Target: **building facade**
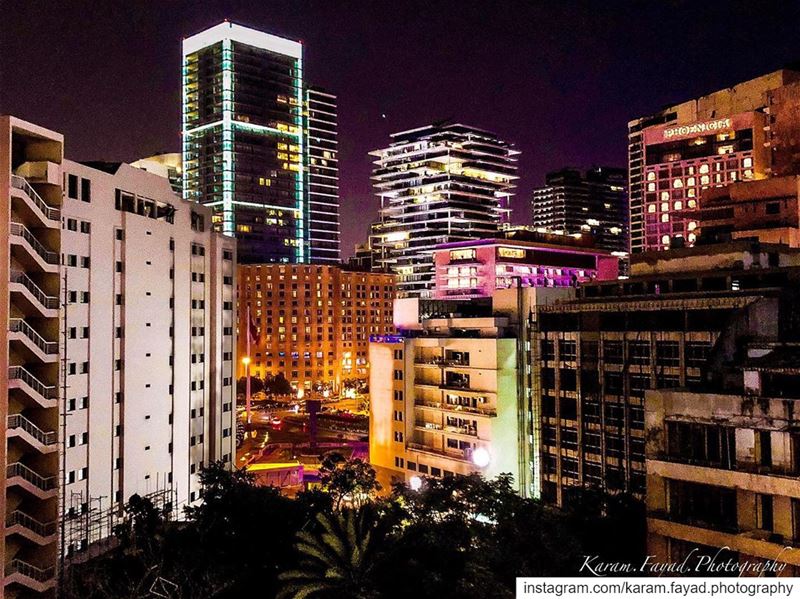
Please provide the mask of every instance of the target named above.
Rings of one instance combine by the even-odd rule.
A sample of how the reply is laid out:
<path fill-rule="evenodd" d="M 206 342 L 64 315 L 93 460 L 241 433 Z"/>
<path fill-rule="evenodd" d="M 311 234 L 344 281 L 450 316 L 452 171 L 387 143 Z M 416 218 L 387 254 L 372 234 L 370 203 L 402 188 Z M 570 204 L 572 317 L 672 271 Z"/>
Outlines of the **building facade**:
<path fill-rule="evenodd" d="M 381 202 L 378 244 L 383 265 L 398 276 L 398 294 L 403 297 L 431 297 L 434 280 L 433 249 L 438 244 L 494 236 L 507 216 L 516 178 L 516 157 L 518 153 L 511 145 L 492 133 L 461 124 L 437 124 L 394 134 L 389 147 L 369 153 L 375 157 L 372 182 Z"/>
<path fill-rule="evenodd" d="M 238 295 L 239 357 L 247 356 L 248 311 L 256 339 L 251 339 L 249 371 L 251 376 L 262 378 L 282 374 L 297 389 L 313 390 L 326 388 L 337 391 L 347 379 L 366 379 L 368 375 L 368 340 L 370 335 L 382 335 L 392 333 L 392 303 L 395 293 L 395 277 L 391 274 L 350 271 L 330 265 L 288 265 L 263 264 L 240 266 L 238 273 Z M 245 365 L 239 361 L 238 377 L 245 376 Z"/>
<path fill-rule="evenodd" d="M 538 416 L 532 398 L 530 335 L 538 307 L 571 297 L 575 293 L 572 287 L 497 289 L 490 298 L 463 300 L 443 300 L 408 298 L 396 300 L 394 319 L 398 331 L 395 335 L 373 336 L 370 343 L 370 461 L 384 482 L 414 483 L 416 478 L 462 475 L 476 472 L 491 478 L 505 472 L 512 475 L 514 486 L 522 496 L 539 496 L 539 482 L 533 475 L 538 472 L 538 455 L 530 441 L 538 429 Z"/>
<path fill-rule="evenodd" d="M 632 120 L 628 126 L 629 191 L 632 253 L 693 245 L 696 239 L 698 201 L 704 190 L 737 182 L 799 173 L 798 147 L 800 136 L 800 126 L 796 117 L 800 108 L 800 70 L 783 69 L 692 100 L 668 107 L 654 114 Z"/>
<path fill-rule="evenodd" d="M 78 163 L 65 160 L 61 239 L 62 271 L 66 287 L 61 333 L 66 395 L 62 399 L 64 407 L 64 553 L 77 555 L 95 542 L 110 536 L 125 503 L 133 494 L 150 497 L 161 508 L 171 508 L 173 516 L 181 517 L 183 507 L 199 498 L 199 472 L 205 466 L 219 459 L 232 466 L 235 434 L 235 241 L 213 231 L 211 209 L 184 201 L 174 194 L 168 179 L 125 164 Z"/>
<path fill-rule="evenodd" d="M 559 235 L 525 235 L 529 240 L 538 237 L 540 241 L 525 241 L 514 238 L 504 239 L 500 238 L 442 244 L 434 249 L 435 278 L 434 299 L 469 299 L 492 296 L 496 290 L 513 287 L 574 287 L 592 280 L 608 280 L 617 278 L 619 259 L 604 251 L 581 245 L 581 239 Z"/>
<path fill-rule="evenodd" d="M 538 307 L 538 317 L 531 339 L 532 391 L 541 429 L 533 436 L 538 447 L 542 499 L 561 505 L 569 504 L 571 491 L 593 486 L 612 492 L 629 492 L 643 498 L 646 488 L 645 455 L 645 395 L 650 390 L 696 387 L 706 382 L 709 373 L 736 354 L 739 338 L 778 335 L 779 316 L 792 307 L 785 295 L 798 283 L 800 253 L 786 247 L 741 241 L 718 245 L 649 253 L 633 258 L 631 278 L 612 282 L 596 282 L 577 289 L 575 299 Z"/>
<path fill-rule="evenodd" d="M 178 196 L 182 197 L 182 157 L 181 153 L 160 153 L 134 161 L 131 165 L 157 175 L 167 178 L 170 182 L 172 189 Z"/>
<path fill-rule="evenodd" d="M 590 233 L 595 237 L 597 248 L 625 254 L 629 251 L 628 227 L 629 209 L 627 199 L 627 177 L 624 169 L 609 167 L 596 167 L 584 171 L 568 168 L 548 173 L 543 187 L 534 189 L 531 204 L 531 222 L 533 227 L 546 231 L 570 234 Z"/>
<path fill-rule="evenodd" d="M 520 429 L 518 421 L 517 340 L 508 318 L 473 318 L 431 319 L 423 322 L 424 336 L 394 335 L 374 336 L 370 345 L 370 463 L 392 479 L 406 483 L 416 476 L 444 477 L 479 472 L 488 477 L 509 472 L 518 485 L 520 478 Z"/>
<path fill-rule="evenodd" d="M 797 432 L 797 410 L 800 355 L 796 344 L 753 343 L 726 382 L 703 391 L 681 390 L 649 391 L 646 396 L 647 462 L 648 553 L 660 562 L 679 562 L 718 555 L 718 562 L 730 559 L 740 567 L 744 576 L 796 576 L 800 568 L 800 555 L 794 548 L 800 539 L 800 436 Z"/>
<path fill-rule="evenodd" d="M 795 248 L 800 247 L 800 176 L 785 176 L 747 182 L 735 183 L 725 187 L 708 189 L 702 194 L 698 215 L 699 242 L 705 243 L 722 242 L 739 239 L 758 240 L 765 243 L 779 243 Z"/>
<path fill-rule="evenodd" d="M 209 206 L 214 212 L 213 223 L 215 228 L 238 239 L 238 260 L 243 263 L 282 262 L 307 262 L 309 258 L 309 209 L 306 192 L 304 116 L 303 54 L 301 43 L 225 22 L 183 40 L 182 74 L 183 198 Z"/>
<path fill-rule="evenodd" d="M 0 237 L 5 240 L 0 246 L 2 276 L 6 282 L 3 300 L 0 304 L 4 325 L 0 334 L 0 383 L 5 401 L 1 402 L 0 414 L 5 430 L 2 446 L 3 466 L 1 542 L 4 572 L 2 597 L 54 595 L 58 554 L 59 486 L 60 457 L 59 446 L 59 347 L 59 308 L 61 293 L 59 265 L 61 206 L 61 170 L 63 155 L 63 136 L 12 117 L 1 116 L 0 124 L 0 190 L 5 212 L 0 220 Z"/>
<path fill-rule="evenodd" d="M 338 131 L 337 100 L 336 96 L 320 88 L 306 87 L 305 94 L 306 110 L 305 145 L 308 157 L 307 162 L 308 183 L 307 187 L 310 217 L 309 226 L 310 259 L 311 263 L 339 265 L 341 260 L 340 239 L 338 173 Z"/>

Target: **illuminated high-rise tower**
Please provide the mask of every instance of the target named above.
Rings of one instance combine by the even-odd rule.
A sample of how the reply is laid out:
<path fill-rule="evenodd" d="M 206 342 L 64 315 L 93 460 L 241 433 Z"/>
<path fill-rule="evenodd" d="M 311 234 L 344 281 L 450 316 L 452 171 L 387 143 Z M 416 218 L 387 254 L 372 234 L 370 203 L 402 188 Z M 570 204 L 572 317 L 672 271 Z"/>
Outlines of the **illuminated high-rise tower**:
<path fill-rule="evenodd" d="M 302 43 L 225 22 L 183 40 L 182 74 L 183 198 L 213 207 L 213 227 L 237 238 L 239 261 L 243 263 L 281 262 L 309 262 L 309 203 L 307 199 L 304 142 Z"/>
<path fill-rule="evenodd" d="M 518 151 L 493 133 L 462 124 L 440 123 L 394 134 L 388 147 L 370 152 L 375 159 L 372 180 L 381 202 L 379 235 L 375 241 L 375 250 L 380 254 L 379 266 L 398 274 L 398 292 L 401 297 L 432 297 L 435 269 L 432 252 L 437 244 L 492 237 L 497 233 L 500 224 L 507 219 L 516 179 Z"/>

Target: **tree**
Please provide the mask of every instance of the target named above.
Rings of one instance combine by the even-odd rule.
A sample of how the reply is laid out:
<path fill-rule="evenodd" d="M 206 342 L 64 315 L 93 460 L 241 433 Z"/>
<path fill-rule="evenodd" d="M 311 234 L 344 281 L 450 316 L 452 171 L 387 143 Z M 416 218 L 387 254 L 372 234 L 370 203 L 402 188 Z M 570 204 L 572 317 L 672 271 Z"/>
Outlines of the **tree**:
<path fill-rule="evenodd" d="M 334 509 L 339 510 L 345 501 L 356 508 L 360 508 L 371 499 L 374 493 L 381 490 L 381 486 L 377 479 L 375 470 L 367 463 L 359 459 L 347 460 L 341 454 L 333 452 L 327 455 L 323 460 L 319 470 L 320 481 L 324 489 L 332 495 Z"/>
<path fill-rule="evenodd" d="M 334 514 L 318 514 L 316 518 L 317 528 L 315 532 L 300 531 L 297 536 L 298 540 L 296 549 L 301 559 L 298 567 L 281 574 L 278 578 L 285 584 L 278 595 L 278 599 L 301 599 L 312 596 L 321 599 L 368 599 L 380 597 L 374 578 L 375 556 L 383 536 L 383 532 L 371 506 L 365 506 L 357 510 L 347 509 Z"/>
<path fill-rule="evenodd" d="M 265 382 L 265 390 L 269 393 L 275 395 L 290 395 L 294 392 L 292 386 L 282 373 L 277 373 L 279 374 L 267 378 Z"/>
<path fill-rule="evenodd" d="M 251 394 L 259 393 L 265 390 L 265 384 L 263 380 L 255 376 L 250 376 L 251 390 Z M 242 377 L 237 380 L 237 394 L 246 394 L 246 385 L 247 377 Z"/>

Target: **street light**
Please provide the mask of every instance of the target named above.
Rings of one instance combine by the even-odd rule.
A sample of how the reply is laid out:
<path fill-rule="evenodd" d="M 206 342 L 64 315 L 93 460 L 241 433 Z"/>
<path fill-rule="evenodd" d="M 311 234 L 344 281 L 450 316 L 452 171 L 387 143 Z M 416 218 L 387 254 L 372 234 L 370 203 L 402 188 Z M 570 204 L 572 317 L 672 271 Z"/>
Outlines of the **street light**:
<path fill-rule="evenodd" d="M 418 491 L 421 489 L 423 482 L 421 477 L 414 475 L 409 480 L 409 485 L 412 491 Z"/>
<path fill-rule="evenodd" d="M 250 378 L 249 367 L 251 360 L 250 356 L 245 356 L 242 358 L 242 362 L 245 367 L 246 389 L 246 419 L 248 430 L 251 424 L 251 383 Z"/>
<path fill-rule="evenodd" d="M 472 460 L 475 465 L 479 468 L 484 468 L 490 464 L 491 457 L 487 449 L 483 447 L 478 447 L 473 451 L 472 456 Z"/>

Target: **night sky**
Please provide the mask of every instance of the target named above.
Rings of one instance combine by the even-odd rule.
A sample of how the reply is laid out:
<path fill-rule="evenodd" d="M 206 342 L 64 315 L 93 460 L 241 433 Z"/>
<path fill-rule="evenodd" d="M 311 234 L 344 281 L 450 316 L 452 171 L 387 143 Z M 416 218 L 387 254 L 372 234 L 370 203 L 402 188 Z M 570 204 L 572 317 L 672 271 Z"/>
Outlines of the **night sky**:
<path fill-rule="evenodd" d="M 349 256 L 353 244 L 363 239 L 378 204 L 371 192 L 369 150 L 386 145 L 390 133 L 449 118 L 498 132 L 522 151 L 514 221 L 528 220 L 527 200 L 547 171 L 565 166 L 626 165 L 626 121 L 673 102 L 685 100 L 776 69 L 800 58 L 800 3 L 796 1 L 585 1 L 550 0 L 545 2 L 364 0 L 360 2 L 328 1 L 139 1 L 0 0 L 0 113 L 10 113 L 66 134 L 66 155 L 72 159 L 131 160 L 160 151 L 177 151 L 180 146 L 180 40 L 223 19 L 304 41 L 306 79 L 338 94 L 343 253 Z"/>

